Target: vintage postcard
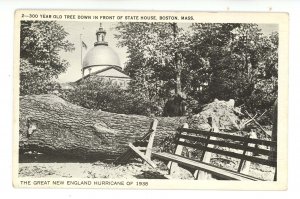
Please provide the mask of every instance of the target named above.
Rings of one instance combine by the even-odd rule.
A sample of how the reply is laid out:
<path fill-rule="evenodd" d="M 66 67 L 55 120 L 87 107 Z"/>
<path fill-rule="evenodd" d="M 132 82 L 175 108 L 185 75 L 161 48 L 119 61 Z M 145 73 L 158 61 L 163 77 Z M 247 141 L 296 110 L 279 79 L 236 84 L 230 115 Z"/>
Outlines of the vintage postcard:
<path fill-rule="evenodd" d="M 287 190 L 287 131 L 288 83 L 288 13 L 239 13 L 171 12 L 40 10 L 16 10 L 15 17 L 14 73 L 14 110 L 13 185 L 18 188 L 100 188 L 123 189 L 184 189 Z"/>

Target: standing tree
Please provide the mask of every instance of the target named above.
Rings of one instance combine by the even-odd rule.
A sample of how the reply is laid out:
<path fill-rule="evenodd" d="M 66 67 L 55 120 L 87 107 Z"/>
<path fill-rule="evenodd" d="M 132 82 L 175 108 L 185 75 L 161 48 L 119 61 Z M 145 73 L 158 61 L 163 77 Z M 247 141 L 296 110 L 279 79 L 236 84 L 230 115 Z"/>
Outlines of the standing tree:
<path fill-rule="evenodd" d="M 184 79 L 188 77 L 190 52 L 190 33 L 181 28 L 175 23 L 119 23 L 116 28 L 120 33 L 114 36 L 119 40 L 119 45 L 127 48 L 128 58 L 125 69 L 129 74 L 133 80 L 131 86 L 134 90 L 144 94 L 146 98 L 153 102 L 156 102 L 163 98 L 165 99 L 171 96 L 171 91 L 175 92 L 176 95 L 186 91 L 190 82 Z"/>
<path fill-rule="evenodd" d="M 235 99 L 238 105 L 244 104 L 246 108 L 252 112 L 261 112 L 266 110 L 270 110 L 277 96 L 277 72 L 278 58 L 277 54 L 278 46 L 278 37 L 277 33 L 267 36 L 262 33 L 257 24 L 194 24 L 192 28 L 194 32 L 193 42 L 195 51 L 199 53 L 202 57 L 206 57 L 209 61 L 208 79 L 206 90 L 209 96 L 206 98 L 211 100 L 215 98 L 227 100 L 230 99 Z"/>
<path fill-rule="evenodd" d="M 192 47 L 194 52 L 194 56 L 202 57 L 202 61 L 204 66 L 197 70 L 197 75 L 194 75 L 193 81 L 195 86 L 193 94 L 200 102 L 205 103 L 209 102 L 215 98 L 224 99 L 229 94 L 229 90 L 225 87 L 226 83 L 216 77 L 222 77 L 225 75 L 219 75 L 220 71 L 226 70 L 226 68 L 230 68 L 229 63 L 224 63 L 223 59 L 227 58 L 228 54 L 231 53 L 231 49 L 227 48 L 230 43 L 233 36 L 232 35 L 231 31 L 239 25 L 227 24 L 207 24 L 197 23 L 192 25 L 193 34 L 192 41 Z"/>
<path fill-rule="evenodd" d="M 62 50 L 66 51 L 70 51 L 74 50 L 74 45 L 67 40 L 66 38 L 68 34 L 61 25 L 54 21 L 22 21 L 21 24 L 20 47 L 20 95 L 36 94 L 47 93 L 51 88 L 54 79 L 57 78 L 60 73 L 65 72 L 69 62 L 60 58 L 59 52 Z"/>

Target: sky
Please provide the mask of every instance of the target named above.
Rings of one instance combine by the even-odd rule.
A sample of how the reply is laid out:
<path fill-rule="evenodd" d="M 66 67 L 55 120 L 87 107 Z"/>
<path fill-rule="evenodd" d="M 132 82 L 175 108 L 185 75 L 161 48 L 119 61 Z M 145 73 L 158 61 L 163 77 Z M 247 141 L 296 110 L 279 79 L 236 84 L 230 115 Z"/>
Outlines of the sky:
<path fill-rule="evenodd" d="M 79 22 L 62 21 L 57 22 L 64 27 L 65 31 L 69 33 L 67 40 L 74 44 L 75 50 L 71 52 L 61 52 L 60 54 L 62 58 L 68 61 L 70 65 L 65 73 L 60 74 L 57 80 L 61 83 L 68 82 L 72 82 L 77 80 L 81 78 L 81 45 L 80 34 L 82 40 L 87 46 L 87 50 L 82 49 L 82 59 L 89 50 L 94 47 L 94 43 L 96 42 L 96 32 L 99 28 L 101 22 Z M 114 38 L 114 35 L 118 33 L 114 28 L 118 23 L 107 22 L 103 22 L 102 26 L 107 32 L 105 40 L 107 41 L 109 46 L 119 55 L 121 66 L 123 69 L 127 59 L 126 47 L 117 47 L 117 39 Z M 265 35 L 267 35 L 274 31 L 278 31 L 278 26 L 275 24 L 258 24 L 259 27 Z M 181 24 L 182 28 L 187 27 L 187 24 Z"/>

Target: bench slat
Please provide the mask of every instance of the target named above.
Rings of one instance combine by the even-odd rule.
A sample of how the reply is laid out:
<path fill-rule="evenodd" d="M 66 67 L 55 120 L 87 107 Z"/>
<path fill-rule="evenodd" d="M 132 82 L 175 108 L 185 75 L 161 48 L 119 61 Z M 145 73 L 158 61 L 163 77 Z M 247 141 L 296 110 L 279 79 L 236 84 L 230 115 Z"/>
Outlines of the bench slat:
<path fill-rule="evenodd" d="M 208 142 L 208 144 L 219 145 L 217 146 L 225 147 L 242 150 L 246 150 L 247 151 L 256 153 L 269 156 L 276 157 L 276 152 L 268 150 L 251 147 L 247 145 L 244 145 L 246 146 L 240 144 L 230 143 L 225 141 L 208 139 L 206 138 L 202 138 L 198 136 L 192 135 L 187 135 L 181 134 L 180 133 L 179 138 L 183 138 L 187 140 L 200 142 L 204 143 Z"/>
<path fill-rule="evenodd" d="M 258 181 L 262 179 L 255 178 L 247 175 L 246 175 L 239 173 L 226 169 L 217 167 L 206 163 L 198 162 L 194 160 L 183 157 L 178 155 L 166 153 L 152 153 L 153 157 L 159 158 L 171 161 L 177 162 L 178 164 L 186 166 L 191 168 L 198 169 L 205 171 L 219 177 L 220 178 L 228 180 L 245 180 Z"/>
<path fill-rule="evenodd" d="M 207 151 L 218 154 L 233 157 L 239 159 L 241 159 L 257 163 L 269 166 L 276 167 L 276 161 L 259 158 L 245 155 L 232 152 L 228 151 L 223 151 L 223 150 L 206 147 L 199 144 L 193 144 L 185 142 L 178 141 L 178 144 L 189 147 L 199 149 L 205 151 Z"/>
<path fill-rule="evenodd" d="M 264 140 L 251 138 L 244 137 L 240 136 L 232 135 L 221 133 L 217 133 L 205 131 L 198 130 L 185 128 L 178 128 L 179 132 L 183 132 L 192 133 L 205 136 L 211 136 L 219 138 L 227 139 L 231 139 L 236 141 L 240 141 L 244 142 L 257 144 L 259 145 L 270 146 L 274 147 L 277 146 L 277 143 L 273 141 Z"/>

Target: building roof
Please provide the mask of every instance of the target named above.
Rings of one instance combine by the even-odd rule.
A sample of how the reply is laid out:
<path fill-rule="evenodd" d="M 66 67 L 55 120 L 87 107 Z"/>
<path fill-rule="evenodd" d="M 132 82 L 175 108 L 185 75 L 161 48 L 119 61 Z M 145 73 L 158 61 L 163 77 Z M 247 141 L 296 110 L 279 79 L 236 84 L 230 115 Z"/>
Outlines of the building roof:
<path fill-rule="evenodd" d="M 110 67 L 107 67 L 103 69 L 97 71 L 87 75 L 85 77 L 81 78 L 75 82 L 79 82 L 83 79 L 89 78 L 91 76 L 95 75 L 105 77 L 122 78 L 131 80 L 130 79 L 130 77 L 126 74 L 124 72 L 120 67 L 112 66 L 108 66 Z M 111 71 L 109 70 L 113 70 L 118 72 L 119 73 L 114 73 L 114 74 L 110 76 L 110 74 L 106 72 Z"/>
<path fill-rule="evenodd" d="M 105 76 L 110 77 L 108 76 L 119 78 L 126 78 L 130 79 L 130 77 L 126 74 L 124 72 L 121 68 L 113 66 L 112 66 L 105 68 L 92 73 L 90 74 L 92 75 Z M 114 74 L 109 73 L 109 71 L 114 72 Z"/>

